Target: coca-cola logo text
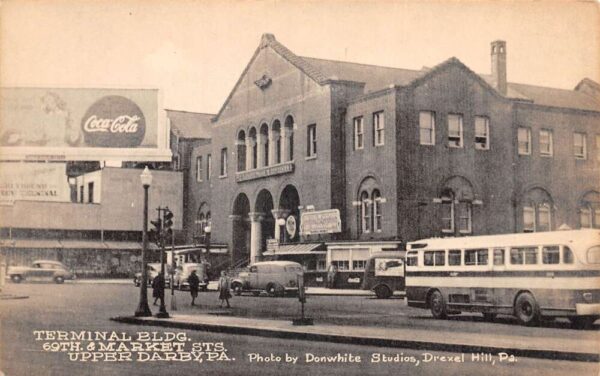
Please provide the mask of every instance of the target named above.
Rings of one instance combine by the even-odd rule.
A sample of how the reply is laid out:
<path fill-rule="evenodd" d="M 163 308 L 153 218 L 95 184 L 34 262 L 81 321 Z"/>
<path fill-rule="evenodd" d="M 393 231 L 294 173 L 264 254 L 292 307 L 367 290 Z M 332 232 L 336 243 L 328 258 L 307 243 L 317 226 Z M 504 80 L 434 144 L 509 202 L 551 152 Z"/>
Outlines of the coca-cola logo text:
<path fill-rule="evenodd" d="M 145 137 L 145 117 L 138 105 L 131 100 L 122 96 L 113 95 L 104 97 L 95 102 L 87 111 L 82 119 L 81 127 L 84 134 L 85 143 L 89 146 L 100 147 L 120 147 L 120 148 L 140 146 Z"/>

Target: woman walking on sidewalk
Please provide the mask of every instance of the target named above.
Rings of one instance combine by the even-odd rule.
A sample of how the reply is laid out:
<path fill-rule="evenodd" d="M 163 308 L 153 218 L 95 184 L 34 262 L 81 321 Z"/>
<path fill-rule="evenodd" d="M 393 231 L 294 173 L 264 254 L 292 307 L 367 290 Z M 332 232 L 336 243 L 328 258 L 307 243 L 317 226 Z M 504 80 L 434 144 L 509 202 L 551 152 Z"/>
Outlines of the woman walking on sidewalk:
<path fill-rule="evenodd" d="M 163 276 L 160 272 L 152 281 L 153 295 L 154 301 L 153 305 L 157 305 L 157 301 L 160 299 L 164 299 L 165 281 Z"/>
<path fill-rule="evenodd" d="M 194 306 L 195 304 L 195 300 L 198 295 L 199 285 L 200 281 L 199 278 L 196 273 L 196 270 L 192 270 L 191 274 L 188 278 L 188 283 L 190 288 L 190 292 L 192 299 L 191 305 Z"/>
<path fill-rule="evenodd" d="M 226 301 L 227 305 L 227 308 L 230 308 L 229 300 L 232 296 L 230 292 L 230 280 L 226 275 L 225 271 L 221 271 L 221 276 L 218 282 L 218 284 L 219 298 L 221 302 L 220 307 L 224 306 L 223 305 L 223 301 Z"/>

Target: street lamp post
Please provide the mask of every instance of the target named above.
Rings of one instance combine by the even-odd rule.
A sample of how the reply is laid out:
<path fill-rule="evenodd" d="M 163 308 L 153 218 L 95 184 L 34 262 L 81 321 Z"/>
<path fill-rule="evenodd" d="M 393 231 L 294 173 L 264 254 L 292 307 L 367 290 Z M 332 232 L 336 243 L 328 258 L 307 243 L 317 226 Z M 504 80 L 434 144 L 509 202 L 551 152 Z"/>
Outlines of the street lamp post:
<path fill-rule="evenodd" d="M 165 290 L 164 292 L 165 284 L 165 246 L 167 235 L 167 231 L 163 230 L 161 236 L 160 249 L 160 253 L 161 273 L 163 280 L 162 286 L 158 287 L 163 290 L 160 293 L 160 302 L 159 313 L 155 314 L 157 318 L 168 318 L 170 317 L 166 309 L 165 302 Z M 162 211 L 163 220 L 162 222 L 165 227 L 165 229 L 171 227 L 167 225 L 167 219 L 171 220 L 167 217 L 167 213 L 171 213 L 168 208 L 158 208 L 160 214 Z M 171 237 L 174 238 L 173 234 L 171 232 Z"/>
<path fill-rule="evenodd" d="M 204 229 L 205 235 L 206 248 L 207 258 L 210 251 L 211 233 L 211 226 L 209 223 Z"/>
<path fill-rule="evenodd" d="M 148 248 L 148 190 L 152 182 L 152 175 L 147 166 L 146 166 L 140 177 L 142 185 L 144 189 L 143 227 L 142 242 L 142 258 L 141 262 L 142 272 L 140 287 L 140 297 L 138 306 L 135 312 L 135 317 L 147 317 L 152 316 L 148 303 L 147 290 L 147 282 L 148 276 L 147 274 L 146 255 Z"/>

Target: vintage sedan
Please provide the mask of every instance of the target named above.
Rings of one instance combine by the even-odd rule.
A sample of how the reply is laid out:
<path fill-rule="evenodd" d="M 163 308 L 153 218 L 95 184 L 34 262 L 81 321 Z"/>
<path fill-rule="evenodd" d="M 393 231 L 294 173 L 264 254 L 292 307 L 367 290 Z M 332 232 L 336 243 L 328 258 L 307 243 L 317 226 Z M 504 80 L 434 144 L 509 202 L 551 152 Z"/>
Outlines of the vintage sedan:
<path fill-rule="evenodd" d="M 205 263 L 184 263 L 177 266 L 175 270 L 174 279 L 174 287 L 178 289 L 189 289 L 188 277 L 190 276 L 193 270 L 195 270 L 200 282 L 199 285 L 199 289 L 202 291 L 207 291 L 209 279 L 208 276 L 208 272 L 209 264 Z"/>
<path fill-rule="evenodd" d="M 160 273 L 161 267 L 161 263 L 148 263 L 147 266 L 148 273 L 147 274 L 148 277 L 147 286 L 151 287 L 153 279 Z M 172 268 L 169 264 L 165 264 L 166 277 L 165 282 L 165 286 L 168 287 L 170 286 L 170 277 Z M 139 287 L 141 282 L 141 272 L 136 272 L 133 281 L 135 286 Z"/>
<path fill-rule="evenodd" d="M 13 283 L 19 283 L 24 280 L 33 281 L 51 281 L 60 284 L 67 280 L 75 278 L 74 274 L 63 264 L 61 262 L 50 260 L 35 260 L 31 266 L 12 266 L 8 268 L 7 273 Z"/>

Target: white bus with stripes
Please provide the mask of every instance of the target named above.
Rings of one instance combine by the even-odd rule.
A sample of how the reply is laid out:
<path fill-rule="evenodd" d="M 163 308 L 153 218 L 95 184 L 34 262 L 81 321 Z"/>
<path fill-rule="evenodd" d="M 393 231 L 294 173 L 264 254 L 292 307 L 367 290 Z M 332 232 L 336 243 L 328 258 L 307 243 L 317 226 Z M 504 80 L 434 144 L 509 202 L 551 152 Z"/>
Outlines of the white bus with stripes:
<path fill-rule="evenodd" d="M 514 315 L 524 325 L 536 325 L 541 318 L 567 317 L 576 327 L 590 327 L 600 316 L 600 230 L 570 230 L 563 231 L 449 238 L 431 238 L 408 243 L 406 258 L 406 295 L 409 306 L 431 309 L 434 318 L 444 318 L 449 314 L 457 314 L 463 311 L 480 312 L 490 321 L 498 314 Z"/>

